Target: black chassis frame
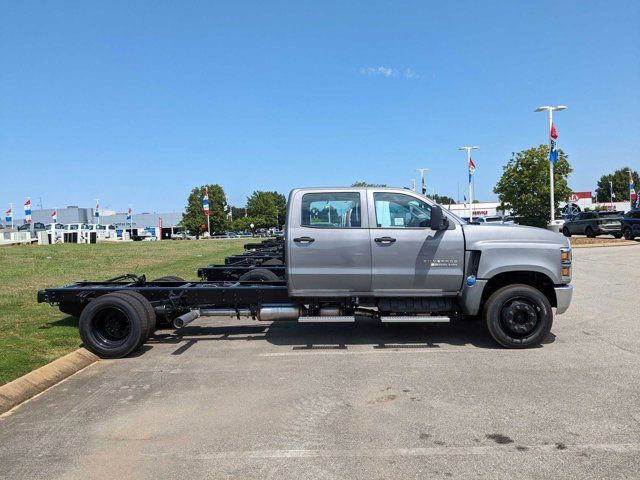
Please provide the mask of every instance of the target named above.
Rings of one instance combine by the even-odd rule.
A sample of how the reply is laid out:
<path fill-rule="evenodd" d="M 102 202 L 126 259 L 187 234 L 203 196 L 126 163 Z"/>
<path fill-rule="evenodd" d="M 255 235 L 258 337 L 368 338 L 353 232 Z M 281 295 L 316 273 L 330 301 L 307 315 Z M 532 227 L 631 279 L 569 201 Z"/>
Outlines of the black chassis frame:
<path fill-rule="evenodd" d="M 212 265 L 198 268 L 196 275 L 204 281 L 222 281 L 237 280 L 244 274 L 257 268 L 270 270 L 280 277 L 284 279 L 286 270 L 284 265 L 264 265 L 245 264 L 241 265 Z"/>
<path fill-rule="evenodd" d="M 299 300 L 294 301 L 289 297 L 286 282 L 231 282 L 227 281 L 179 282 L 147 282 L 144 276 L 125 275 L 103 282 L 95 282 L 83 281 L 56 288 L 50 288 L 38 291 L 37 297 L 38 303 L 47 303 L 58 306 L 62 312 L 78 317 L 86 305 L 91 301 L 103 295 L 125 290 L 135 291 L 141 294 L 151 303 L 159 317 L 169 320 L 192 309 L 199 308 L 213 308 L 250 309 L 254 317 L 262 305 L 267 304 L 273 305 L 299 303 Z"/>

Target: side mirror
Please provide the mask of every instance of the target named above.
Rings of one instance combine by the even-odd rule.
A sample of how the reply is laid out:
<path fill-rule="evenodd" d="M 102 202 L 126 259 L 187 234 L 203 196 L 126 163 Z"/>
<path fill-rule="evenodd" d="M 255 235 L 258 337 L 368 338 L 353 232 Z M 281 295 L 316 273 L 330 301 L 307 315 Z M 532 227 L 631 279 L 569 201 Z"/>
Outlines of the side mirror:
<path fill-rule="evenodd" d="M 444 214 L 440 205 L 434 205 L 431 209 L 430 228 L 437 231 L 441 230 L 445 230 L 449 227 L 449 223 L 448 219 Z"/>

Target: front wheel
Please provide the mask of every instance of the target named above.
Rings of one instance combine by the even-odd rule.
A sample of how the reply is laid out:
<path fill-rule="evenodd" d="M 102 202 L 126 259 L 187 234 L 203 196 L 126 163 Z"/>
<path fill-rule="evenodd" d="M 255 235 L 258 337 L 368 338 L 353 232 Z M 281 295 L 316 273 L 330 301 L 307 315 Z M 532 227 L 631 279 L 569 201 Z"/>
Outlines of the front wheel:
<path fill-rule="evenodd" d="M 635 237 L 632 232 L 630 228 L 625 228 L 623 235 L 626 240 L 633 240 Z"/>
<path fill-rule="evenodd" d="M 486 302 L 483 311 L 483 318 L 490 333 L 496 342 L 506 348 L 526 348 L 539 345 L 547 336 L 551 329 L 553 321 L 553 314 L 550 303 L 546 296 L 534 287 L 522 284 L 516 284 L 501 288 L 493 293 Z"/>
<path fill-rule="evenodd" d="M 615 239 L 619 239 L 622 238 L 622 234 L 620 233 L 617 233 L 613 234 L 613 235 Z"/>
<path fill-rule="evenodd" d="M 571 237 L 572 234 L 571 233 L 567 227 L 563 227 L 562 232 L 565 237 Z"/>
<path fill-rule="evenodd" d="M 591 227 L 587 227 L 587 228 L 585 231 L 586 236 L 589 238 L 594 238 L 596 237 L 595 233 Z"/>

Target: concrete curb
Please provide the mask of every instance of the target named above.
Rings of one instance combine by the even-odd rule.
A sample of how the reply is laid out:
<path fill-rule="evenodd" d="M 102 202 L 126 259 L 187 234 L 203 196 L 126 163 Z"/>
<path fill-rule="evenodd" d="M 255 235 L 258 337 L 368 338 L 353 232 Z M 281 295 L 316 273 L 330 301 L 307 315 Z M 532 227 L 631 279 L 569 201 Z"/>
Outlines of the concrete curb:
<path fill-rule="evenodd" d="M 77 350 L 0 387 L 0 415 L 10 410 L 21 403 L 31 398 L 95 362 L 100 358 L 83 348 Z"/>

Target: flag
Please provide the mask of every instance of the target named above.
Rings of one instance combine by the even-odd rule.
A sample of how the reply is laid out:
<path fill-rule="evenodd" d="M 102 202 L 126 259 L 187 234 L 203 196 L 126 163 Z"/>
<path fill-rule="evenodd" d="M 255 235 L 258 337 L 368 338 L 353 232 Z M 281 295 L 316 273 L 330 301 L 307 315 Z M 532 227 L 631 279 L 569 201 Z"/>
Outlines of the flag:
<path fill-rule="evenodd" d="M 25 219 L 25 223 L 30 224 L 31 222 L 31 202 L 29 197 L 25 202 L 24 207 Z"/>
<path fill-rule="evenodd" d="M 12 211 L 12 207 L 10 207 L 6 212 L 5 220 L 7 223 L 11 223 L 12 221 L 13 216 Z"/>
<path fill-rule="evenodd" d="M 558 137 L 558 134 L 554 124 L 552 122 L 550 132 L 550 161 L 555 165 L 557 161 L 558 157 L 558 153 L 556 149 L 556 141 Z"/>
<path fill-rule="evenodd" d="M 468 167 L 469 178 L 469 182 L 470 184 L 472 180 L 472 176 L 475 172 L 476 168 L 476 166 L 470 156 L 469 158 Z"/>
<path fill-rule="evenodd" d="M 132 219 L 132 209 L 131 206 L 128 210 L 126 218 L 127 221 L 131 221 Z"/>
<path fill-rule="evenodd" d="M 209 204 L 208 187 L 206 187 L 205 190 L 205 194 L 203 198 L 203 202 L 202 204 L 205 216 L 209 216 Z"/>
<path fill-rule="evenodd" d="M 54 209 L 51 215 L 52 222 L 53 224 L 57 223 L 57 210 Z"/>
<path fill-rule="evenodd" d="M 631 202 L 633 200 L 637 197 L 635 189 L 634 180 L 633 176 L 631 171 L 629 171 L 629 186 L 630 198 Z"/>
<path fill-rule="evenodd" d="M 96 203 L 95 212 L 95 218 L 100 218 L 100 211 L 99 202 Z"/>

